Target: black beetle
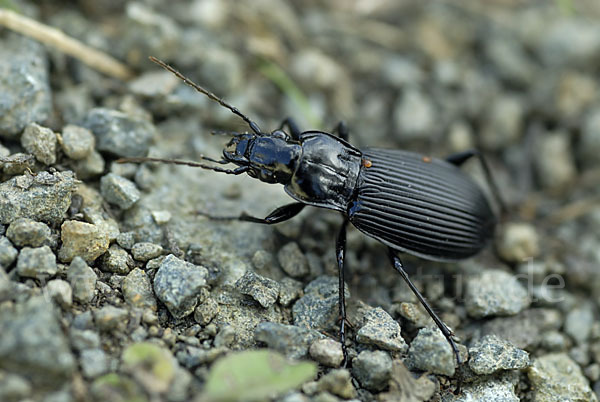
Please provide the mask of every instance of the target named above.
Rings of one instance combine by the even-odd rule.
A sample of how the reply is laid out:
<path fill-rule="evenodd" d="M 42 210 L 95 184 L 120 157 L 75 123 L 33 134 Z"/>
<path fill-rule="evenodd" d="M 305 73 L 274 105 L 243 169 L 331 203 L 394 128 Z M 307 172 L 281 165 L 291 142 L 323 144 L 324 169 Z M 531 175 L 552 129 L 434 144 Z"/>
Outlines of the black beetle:
<path fill-rule="evenodd" d="M 409 278 L 396 251 L 412 254 L 425 259 L 439 261 L 455 261 L 470 257 L 479 252 L 493 235 L 496 218 L 483 192 L 473 180 L 457 167 L 475 155 L 479 158 L 489 184 L 503 211 L 504 206 L 485 159 L 475 150 L 459 153 L 442 160 L 407 151 L 371 148 L 359 150 L 347 141 L 348 131 L 344 123 L 339 123 L 336 129 L 337 135 L 320 131 L 300 131 L 293 120 L 287 118 L 279 128 L 269 133 L 263 132 L 255 122 L 214 94 L 192 82 L 176 70 L 152 56 L 151 60 L 174 74 L 184 82 L 242 118 L 250 126 L 251 133 L 225 132 L 233 137 L 223 151 L 223 158 L 219 160 L 206 157 L 200 158 L 218 164 L 235 164 L 236 168 L 230 169 L 194 162 L 153 158 L 124 158 L 118 162 L 141 162 L 150 161 L 188 165 L 234 175 L 245 173 L 264 182 L 284 184 L 285 192 L 297 201 L 278 208 L 264 218 L 253 217 L 244 213 L 235 217 L 210 217 L 215 219 L 238 220 L 266 224 L 275 224 L 292 218 L 308 205 L 339 211 L 345 217 L 336 241 L 336 255 L 339 271 L 339 291 L 340 337 L 345 365 L 347 358 L 345 339 L 346 316 L 344 294 L 344 267 L 347 223 L 351 222 L 357 229 L 388 246 L 388 254 L 393 266 L 401 275 L 449 342 L 460 365 L 461 360 L 452 332 L 435 313 Z"/>

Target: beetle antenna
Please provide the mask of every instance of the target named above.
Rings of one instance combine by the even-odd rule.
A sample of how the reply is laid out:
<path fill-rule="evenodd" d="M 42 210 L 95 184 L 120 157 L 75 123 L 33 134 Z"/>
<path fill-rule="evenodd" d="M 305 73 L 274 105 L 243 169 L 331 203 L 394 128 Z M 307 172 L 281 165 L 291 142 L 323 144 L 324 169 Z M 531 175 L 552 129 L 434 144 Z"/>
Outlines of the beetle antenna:
<path fill-rule="evenodd" d="M 115 161 L 118 163 L 132 163 L 155 162 L 168 164 L 185 165 L 193 167 L 198 167 L 219 172 L 224 172 L 228 174 L 229 170 L 201 163 L 191 161 L 187 161 L 175 159 L 168 159 L 148 157 L 131 157 L 127 158 L 121 158 Z M 216 160 L 208 157 L 200 156 L 201 159 L 220 164 L 226 164 L 231 162 L 225 160 Z"/>
<path fill-rule="evenodd" d="M 218 103 L 222 106 L 228 109 L 233 113 L 241 118 L 247 123 L 254 133 L 258 135 L 263 135 L 258 125 L 248 117 L 236 108 L 206 89 L 195 83 L 186 77 L 174 68 L 162 61 L 150 55 L 149 59 L 163 68 L 169 71 L 184 82 L 184 83 L 193 88 L 197 91 L 203 94 L 212 100 Z"/>
<path fill-rule="evenodd" d="M 230 131 L 222 130 L 213 130 L 209 133 L 211 133 L 211 135 L 219 135 L 226 136 L 239 137 L 250 134 L 248 132 L 242 133 Z"/>

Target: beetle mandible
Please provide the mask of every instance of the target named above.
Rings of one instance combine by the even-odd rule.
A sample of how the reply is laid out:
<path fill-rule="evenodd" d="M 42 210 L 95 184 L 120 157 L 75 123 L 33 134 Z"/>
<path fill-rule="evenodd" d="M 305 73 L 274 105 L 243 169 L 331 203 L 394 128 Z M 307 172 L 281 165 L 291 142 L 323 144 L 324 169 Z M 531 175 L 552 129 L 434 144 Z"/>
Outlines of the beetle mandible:
<path fill-rule="evenodd" d="M 396 252 L 404 252 L 429 260 L 450 262 L 468 258 L 478 253 L 493 235 L 496 218 L 480 187 L 458 167 L 473 156 L 478 157 L 489 185 L 503 212 L 505 207 L 486 161 L 478 151 L 471 150 L 452 155 L 443 160 L 401 150 L 370 148 L 360 150 L 349 143 L 347 126 L 341 121 L 334 131 L 337 135 L 320 131 L 301 131 L 293 120 L 285 119 L 279 128 L 269 133 L 261 130 L 258 125 L 235 107 L 190 80 L 170 66 L 151 56 L 152 61 L 169 71 L 186 83 L 244 120 L 253 132 L 247 133 L 224 133 L 233 136 L 225 148 L 222 159 L 200 158 L 218 164 L 233 164 L 238 166 L 232 169 L 202 163 L 154 158 L 124 158 L 118 162 L 161 162 L 187 165 L 235 175 L 245 173 L 264 182 L 282 184 L 288 195 L 296 201 L 276 209 L 263 219 L 244 214 L 233 217 L 211 217 L 216 219 L 237 220 L 265 224 L 273 224 L 285 221 L 297 215 L 307 205 L 340 211 L 344 219 L 336 239 L 336 254 L 339 276 L 339 304 L 340 326 L 339 336 L 344 357 L 343 366 L 347 363 L 344 281 L 346 230 L 349 221 L 362 232 L 387 246 L 389 259 L 429 314 L 451 346 L 459 366 L 461 361 L 453 333 L 435 313 L 410 279 Z"/>

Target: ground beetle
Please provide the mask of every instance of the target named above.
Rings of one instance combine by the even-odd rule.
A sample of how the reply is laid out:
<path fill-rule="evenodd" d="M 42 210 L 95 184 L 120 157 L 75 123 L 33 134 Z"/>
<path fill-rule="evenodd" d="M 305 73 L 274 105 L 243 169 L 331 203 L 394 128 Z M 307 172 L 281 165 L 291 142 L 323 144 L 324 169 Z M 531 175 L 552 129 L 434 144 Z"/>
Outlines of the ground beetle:
<path fill-rule="evenodd" d="M 233 175 L 247 174 L 264 182 L 283 184 L 286 191 L 296 202 L 278 208 L 263 219 L 243 214 L 233 217 L 210 217 L 215 219 L 238 220 L 266 224 L 275 224 L 292 218 L 308 205 L 339 211 L 345 219 L 336 239 L 336 255 L 339 272 L 339 288 L 340 340 L 346 365 L 347 355 L 345 340 L 346 316 L 344 294 L 344 272 L 347 223 L 351 222 L 357 229 L 385 244 L 393 267 L 398 271 L 449 342 L 459 364 L 461 360 L 452 332 L 435 313 L 409 278 L 398 255 L 398 251 L 415 255 L 424 259 L 439 261 L 454 261 L 471 257 L 482 249 L 493 234 L 496 219 L 484 194 L 475 182 L 457 167 L 475 155 L 479 158 L 488 182 L 502 210 L 504 206 L 485 159 L 475 150 L 454 154 L 443 160 L 401 150 L 369 148 L 360 150 L 348 143 L 348 129 L 340 122 L 334 131 L 337 135 L 320 131 L 300 131 L 294 120 L 286 119 L 279 128 L 269 133 L 263 132 L 258 125 L 237 109 L 207 90 L 199 86 L 162 61 L 152 57 L 152 61 L 171 72 L 187 84 L 243 119 L 251 129 L 250 133 L 225 132 L 233 137 L 225 147 L 222 159 L 200 158 L 218 164 L 233 164 L 238 166 L 232 169 L 201 163 L 153 158 L 126 158 L 119 162 L 141 162 L 150 161 L 189 165 Z"/>

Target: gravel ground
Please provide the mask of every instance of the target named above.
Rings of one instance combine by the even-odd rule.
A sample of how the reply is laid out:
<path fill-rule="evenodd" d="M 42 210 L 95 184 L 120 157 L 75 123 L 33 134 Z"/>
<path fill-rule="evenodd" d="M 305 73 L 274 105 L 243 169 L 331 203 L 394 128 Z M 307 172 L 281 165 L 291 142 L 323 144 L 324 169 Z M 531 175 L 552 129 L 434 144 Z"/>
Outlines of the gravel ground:
<path fill-rule="evenodd" d="M 334 401 L 344 399 L 422 401 L 595 401 L 600 391 L 600 211 L 599 205 L 600 99 L 597 77 L 600 61 L 600 7 L 595 1 L 449 1 L 306 2 L 197 0 L 173 2 L 51 1 L 10 1 L 0 2 L 118 58 L 137 72 L 129 83 L 110 78 L 57 51 L 2 28 L 0 34 L 0 401 L 150 401 L 223 400 Z M 248 223 L 213 221 L 197 212 L 236 216 L 241 210 L 260 217 L 290 201 L 280 186 L 183 166 L 114 163 L 118 157 L 149 156 L 197 160 L 201 154 L 218 157 L 227 138 L 209 135 L 213 129 L 247 131 L 243 121 L 152 64 L 147 56 L 159 57 L 232 103 L 270 132 L 287 116 L 295 117 L 304 129 L 331 130 L 340 119 L 348 123 L 353 145 L 409 149 L 440 157 L 476 146 L 486 154 L 510 211 L 499 226 L 494 243 L 476 258 L 457 263 L 435 263 L 408 256 L 402 256 L 411 276 L 443 320 L 455 331 L 465 363 L 457 368 L 449 345 L 388 262 L 384 246 L 352 229 L 348 232 L 347 277 L 349 366 L 344 369 L 336 335 L 338 294 L 334 242 L 341 216 L 309 207 L 293 220 L 270 227 Z M 470 162 L 463 168 L 486 188 L 479 164 Z M 304 362 L 294 365 L 280 356 Z"/>

